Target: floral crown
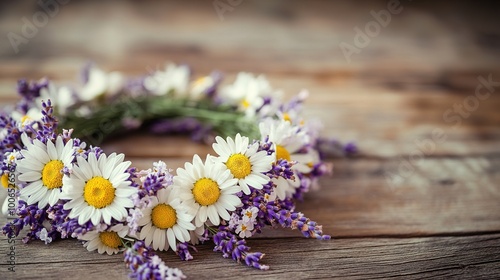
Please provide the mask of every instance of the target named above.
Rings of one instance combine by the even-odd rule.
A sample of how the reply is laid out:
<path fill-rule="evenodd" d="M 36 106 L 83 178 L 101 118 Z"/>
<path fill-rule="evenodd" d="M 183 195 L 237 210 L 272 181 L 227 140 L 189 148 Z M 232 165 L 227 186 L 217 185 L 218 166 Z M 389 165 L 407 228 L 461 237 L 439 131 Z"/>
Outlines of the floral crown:
<path fill-rule="evenodd" d="M 289 102 L 283 102 L 281 92 L 273 90 L 263 76 L 240 73 L 233 84 L 219 87 L 222 77 L 218 71 L 193 81 L 188 66 L 168 65 L 166 69 L 140 78 L 126 80 L 119 72 L 106 73 L 93 66 L 85 67 L 82 87 L 57 87 L 46 79 L 36 82 L 18 81 L 18 91 L 22 98 L 16 107 L 0 114 L 1 181 L 7 194 L 2 210 L 3 214 L 12 218 L 2 229 L 9 238 L 17 237 L 25 227 L 23 243 L 35 239 L 50 243 L 56 239 L 77 238 L 87 250 L 111 255 L 123 251 L 126 265 L 132 270 L 131 277 L 139 279 L 178 279 L 186 277 L 179 269 L 169 267 L 153 252 L 172 250 L 183 260 L 190 260 L 196 244 L 211 241 L 223 256 L 262 270 L 269 268 L 260 262 L 264 253 L 251 251 L 244 241 L 267 226 L 297 229 L 306 237 L 331 239 L 322 232 L 322 227 L 295 210 L 295 203 L 308 191 L 316 186 L 318 178 L 329 171 L 329 165 L 322 161 L 323 154 L 334 152 L 346 154 L 356 151 L 353 144 L 342 146 L 338 142 L 319 138 L 320 123 L 302 119 L 301 105 L 308 95 L 304 90 Z M 105 137 L 143 126 L 156 133 L 189 132 L 194 139 L 212 142 L 216 155 L 196 156 L 173 174 L 163 161 L 155 162 L 149 170 L 139 170 L 132 167 L 123 154 L 107 154 L 97 146 Z"/>

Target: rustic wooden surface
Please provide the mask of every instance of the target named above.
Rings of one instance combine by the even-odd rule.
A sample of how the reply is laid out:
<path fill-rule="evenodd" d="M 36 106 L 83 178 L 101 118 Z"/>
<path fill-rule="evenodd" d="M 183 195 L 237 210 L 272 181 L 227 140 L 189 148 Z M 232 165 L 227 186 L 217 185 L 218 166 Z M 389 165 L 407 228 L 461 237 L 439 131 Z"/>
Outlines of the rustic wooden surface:
<path fill-rule="evenodd" d="M 15 80 L 21 77 L 36 79 L 47 76 L 61 83 L 72 83 L 85 62 L 92 60 L 106 70 L 120 70 L 129 75 L 139 75 L 157 68 L 167 61 L 190 63 L 197 76 L 215 69 L 226 72 L 229 81 L 240 70 L 266 74 L 274 87 L 284 89 L 288 97 L 305 87 L 311 91 L 306 113 L 323 121 L 325 125 L 324 136 L 334 136 L 343 141 L 356 140 L 360 148 L 359 156 L 349 159 L 330 159 L 335 165 L 334 176 L 321 178 L 322 190 L 308 194 L 297 208 L 324 226 L 325 232 L 334 236 L 332 241 L 309 240 L 290 230 L 267 231 L 249 242 L 253 250 L 266 252 L 264 263 L 272 266 L 268 272 L 261 272 L 222 258 L 209 244 L 201 246 L 193 261 L 181 263 L 172 252 L 160 254 L 169 265 L 180 268 L 192 279 L 213 278 L 355 278 L 429 278 L 492 279 L 500 277 L 500 115 L 499 83 L 489 97 L 463 117 L 459 125 L 442 117 L 446 111 L 474 96 L 480 76 L 500 82 L 500 41 L 498 5 L 463 3 L 439 3 L 402 1 L 403 12 L 392 16 L 390 23 L 348 62 L 339 47 L 340 42 L 353 43 L 356 25 L 361 28 L 374 19 L 369 12 L 386 9 L 387 1 L 344 3 L 328 1 L 245 1 L 219 19 L 211 1 L 179 3 L 135 2 L 108 2 L 101 4 L 75 1 L 60 7 L 60 12 L 15 54 L 6 37 L 7 32 L 21 33 L 22 17 L 31 18 L 36 11 L 36 5 L 26 3 L 12 6 L 2 2 L 0 24 L 0 104 L 4 106 L 15 101 Z M 124 267 L 121 255 L 109 257 L 86 251 L 75 239 L 46 245 L 36 242 L 25 246 L 18 240 L 16 248 L 16 273 L 7 272 L 6 255 L 9 245 L 4 236 L 0 241 L 0 279 L 125 279 L 128 272 Z M 195 153 L 210 153 L 210 147 L 186 142 L 184 138 L 137 135 L 109 141 L 103 146 L 107 152 L 123 152 L 138 168 L 147 168 L 153 161 L 161 159 L 173 168 L 181 165 Z M 446 139 L 420 149 L 418 142 L 432 140 L 435 129 L 440 129 Z M 417 156 L 419 150 L 426 155 L 422 158 Z"/>

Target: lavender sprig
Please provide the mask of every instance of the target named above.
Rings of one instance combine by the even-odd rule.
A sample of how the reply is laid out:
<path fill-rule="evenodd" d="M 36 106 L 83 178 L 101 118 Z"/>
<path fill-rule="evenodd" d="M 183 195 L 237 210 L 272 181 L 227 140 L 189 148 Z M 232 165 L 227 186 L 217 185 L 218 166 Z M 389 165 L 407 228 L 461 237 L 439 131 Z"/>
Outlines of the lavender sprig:
<path fill-rule="evenodd" d="M 72 210 L 64 210 L 64 202 L 60 202 L 50 207 L 46 210 L 49 219 L 52 226 L 52 231 L 59 233 L 60 238 L 64 239 L 72 237 L 73 238 L 78 238 L 85 234 L 86 232 L 91 231 L 95 226 L 89 221 L 82 225 L 78 224 L 78 218 L 69 219 L 69 214 Z"/>
<path fill-rule="evenodd" d="M 145 245 L 144 241 L 136 241 L 133 245 L 124 251 L 124 261 L 127 267 L 132 271 L 129 275 L 129 277 L 139 280 L 162 279 L 183 279 L 187 277 L 178 268 L 170 268 L 154 253 L 151 247 Z"/>
<path fill-rule="evenodd" d="M 26 226 L 30 226 L 30 229 L 25 238 L 23 238 L 23 242 L 26 243 L 33 239 L 39 239 L 36 234 L 43 229 L 43 222 L 47 219 L 44 207 L 41 209 L 36 205 L 29 205 L 23 200 L 19 200 L 18 205 L 16 212 L 19 218 L 15 218 L 12 222 L 5 225 L 2 229 L 3 234 L 9 236 L 13 236 L 17 237 L 22 229 Z"/>
<path fill-rule="evenodd" d="M 224 258 L 228 258 L 230 257 L 234 260 L 240 263 L 243 262 L 248 266 L 260 269 L 261 270 L 268 270 L 269 266 L 259 263 L 265 254 L 258 252 L 252 253 L 247 245 L 245 240 L 237 238 L 234 234 L 229 231 L 222 225 L 217 232 L 213 236 L 213 241 L 215 245 L 214 250 L 216 252 L 221 252 Z"/>
<path fill-rule="evenodd" d="M 45 144 L 49 141 L 53 141 L 57 136 L 57 132 L 58 122 L 55 116 L 54 117 L 54 112 L 52 104 L 50 99 L 46 101 L 42 101 L 42 108 L 41 112 L 43 116 L 41 120 L 41 127 L 35 131 L 36 138 Z"/>
<path fill-rule="evenodd" d="M 186 261 L 193 259 L 193 257 L 189 251 L 189 249 L 191 249 L 195 251 L 197 251 L 195 247 L 191 245 L 190 246 L 188 242 L 182 242 L 177 244 L 177 250 L 175 253 L 179 256 L 181 260 Z"/>

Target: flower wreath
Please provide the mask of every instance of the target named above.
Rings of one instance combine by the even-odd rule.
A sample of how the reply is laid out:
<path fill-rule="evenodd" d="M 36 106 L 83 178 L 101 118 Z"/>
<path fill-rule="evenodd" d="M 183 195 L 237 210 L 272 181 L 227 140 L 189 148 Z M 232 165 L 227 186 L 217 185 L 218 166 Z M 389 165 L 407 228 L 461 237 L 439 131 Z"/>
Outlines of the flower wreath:
<path fill-rule="evenodd" d="M 123 251 L 126 265 L 132 270 L 131 277 L 142 279 L 178 279 L 186 277 L 179 269 L 168 267 L 153 251 L 171 249 L 183 260 L 190 260 L 196 244 L 211 241 L 223 256 L 259 269 L 269 269 L 261 261 L 264 254 L 251 251 L 244 241 L 267 226 L 280 226 L 300 230 L 305 237 L 329 239 L 322 231 L 322 227 L 295 210 L 295 202 L 316 185 L 318 177 L 329 171 L 329 166 L 321 160 L 322 150 L 352 153 L 356 149 L 351 143 L 344 147 L 337 142 L 320 139 L 318 122 L 305 122 L 301 115 L 301 105 L 308 93 L 304 91 L 287 103 L 282 102 L 281 93 L 272 89 L 264 77 L 240 72 L 233 84 L 220 87 L 221 74 L 217 72 L 191 82 L 189 67 L 170 65 L 145 77 L 127 80 L 118 72 L 106 73 L 91 65 L 83 71 L 83 85 L 78 88 L 56 87 L 46 79 L 36 82 L 18 81 L 18 91 L 23 98 L 14 108 L 0 115 L 1 182 L 8 194 L 2 208 L 4 214 L 15 218 L 3 227 L 3 233 L 11 238 L 18 236 L 23 228 L 28 228 L 23 243 L 37 238 L 47 244 L 57 239 L 76 238 L 90 251 L 113 254 Z M 150 169 L 140 171 L 132 167 L 123 154 L 106 154 L 96 145 L 107 136 L 147 125 L 155 133 L 190 132 L 195 140 L 216 140 L 212 147 L 217 155 L 203 158 L 197 155 L 174 175 L 163 161 L 155 162 Z M 59 130 L 59 126 L 72 128 Z"/>

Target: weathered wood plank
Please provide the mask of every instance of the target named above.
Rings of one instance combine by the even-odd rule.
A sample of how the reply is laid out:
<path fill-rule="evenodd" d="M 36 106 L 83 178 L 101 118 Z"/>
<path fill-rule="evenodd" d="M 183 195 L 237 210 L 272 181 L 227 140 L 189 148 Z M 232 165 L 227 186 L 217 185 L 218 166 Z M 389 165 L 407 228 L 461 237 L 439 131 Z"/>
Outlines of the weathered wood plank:
<path fill-rule="evenodd" d="M 270 4 L 266 1 L 255 1 L 243 3 L 230 12 L 225 12 L 222 22 L 211 2 L 203 1 L 189 3 L 158 3 L 140 6 L 132 3 L 108 4 L 93 4 L 73 2 L 60 7 L 60 12 L 25 45 L 21 45 L 19 54 L 14 53 L 8 40 L 3 40 L 0 54 L 7 60 L 23 60 L 19 58 L 48 58 L 52 61 L 65 62 L 80 62 L 90 57 L 114 66 L 124 66 L 137 69 L 138 62 L 156 66 L 160 58 L 183 61 L 210 69 L 215 66 L 234 71 L 251 68 L 265 72 L 277 67 L 282 69 L 285 65 L 306 70 L 311 68 L 378 69 L 385 67 L 399 69 L 416 68 L 434 71 L 449 68 L 491 67 L 495 69 L 498 64 L 497 31 L 498 19 L 491 13 L 496 7 L 489 7 L 475 13 L 467 13 L 474 7 L 473 3 L 453 6 L 405 1 L 401 1 L 402 11 L 392 16 L 388 25 L 382 28 L 358 54 L 352 56 L 350 64 L 346 59 L 339 45 L 343 41 L 354 46 L 355 26 L 364 29 L 366 24 L 375 20 L 370 13 L 387 8 L 387 1 L 355 3 L 309 1 L 305 3 L 297 1 Z M 21 16 L 32 17 L 37 7 L 34 3 L 21 9 L 12 5 L 16 12 L 2 19 L 0 33 L 21 32 Z M 33 65 L 34 69 L 56 69 L 55 65 L 41 62 Z M 457 17 L 465 19 L 461 21 L 452 20 Z M 268 63 L 277 60 L 282 63 Z"/>
<path fill-rule="evenodd" d="M 169 266 L 180 268 L 191 279 L 232 279 L 236 275 L 243 279 L 252 279 L 257 277 L 261 279 L 324 279 L 328 278 L 371 279 L 398 277 L 413 279 L 450 277 L 464 279 L 492 279 L 500 277 L 500 234 L 458 237 L 407 238 L 399 239 L 390 238 L 364 239 L 342 239 L 327 241 L 321 241 L 297 238 L 249 240 L 249 244 L 253 250 L 265 252 L 266 256 L 262 262 L 272 267 L 269 271 L 258 271 L 222 258 L 220 254 L 212 251 L 213 246 L 208 244 L 200 246 L 198 252 L 193 253 L 194 260 L 187 262 L 180 261 L 171 251 L 159 254 Z M 8 266 L 3 260 L 0 264 L 0 274 L 3 279 L 51 279 L 55 278 L 72 279 L 125 279 L 128 271 L 124 266 L 121 255 L 108 256 L 86 251 L 77 241 L 71 240 L 59 241 L 46 246 L 41 241 L 26 245 L 17 240 L 15 251 L 16 257 L 16 272 L 7 272 Z M 7 241 L 3 237 L 0 241 L 0 253 L 10 253 Z"/>

